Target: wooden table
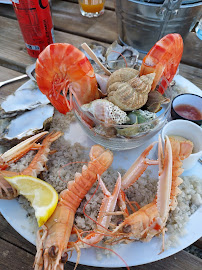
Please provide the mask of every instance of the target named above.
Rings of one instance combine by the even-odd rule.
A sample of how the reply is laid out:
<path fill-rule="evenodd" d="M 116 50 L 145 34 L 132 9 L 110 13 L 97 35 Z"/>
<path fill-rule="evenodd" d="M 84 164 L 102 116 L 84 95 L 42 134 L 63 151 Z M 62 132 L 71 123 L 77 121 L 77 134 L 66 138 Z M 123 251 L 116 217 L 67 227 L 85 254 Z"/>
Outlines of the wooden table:
<path fill-rule="evenodd" d="M 78 47 L 83 42 L 91 43 L 92 42 L 99 42 L 107 46 L 118 38 L 116 20 L 116 16 L 113 1 L 106 0 L 106 9 L 104 15 L 98 18 L 91 19 L 82 17 L 80 14 L 78 5 L 76 0 L 69 1 L 52 1 L 53 20 L 55 27 L 55 36 L 56 42 L 68 42 Z M 0 82 L 25 73 L 25 67 L 35 62 L 35 60 L 30 58 L 27 54 L 22 36 L 12 6 L 4 4 L 0 4 Z M 12 270 L 16 269 L 21 270 L 25 269 L 28 270 L 32 268 L 34 257 L 36 251 L 35 247 L 17 233 L 0 214 L 0 270 Z M 202 89 L 202 59 L 201 48 L 202 42 L 196 36 L 194 32 L 189 34 L 184 42 L 184 52 L 180 69 L 180 74 L 195 84 Z M 202 260 L 184 250 L 166 259 L 145 265 L 134 267 L 130 269 L 147 270 L 151 269 L 156 270 L 160 269 L 177 270 L 197 270 L 202 269 Z M 11 93 L 24 82 L 22 81 L 0 88 L 0 103 L 4 100 L 7 95 Z M 79 265 L 77 269 L 80 270 L 88 269 L 95 270 L 100 268 Z M 74 269 L 74 264 L 69 262 L 64 269 Z M 194 244 L 201 247 L 201 241 L 199 240 Z"/>

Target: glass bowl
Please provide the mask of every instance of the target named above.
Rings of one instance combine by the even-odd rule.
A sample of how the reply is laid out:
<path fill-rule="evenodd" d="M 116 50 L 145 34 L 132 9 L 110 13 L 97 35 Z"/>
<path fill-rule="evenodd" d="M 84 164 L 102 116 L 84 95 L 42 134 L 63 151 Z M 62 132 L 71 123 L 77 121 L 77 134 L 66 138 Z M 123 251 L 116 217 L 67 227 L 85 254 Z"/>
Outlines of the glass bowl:
<path fill-rule="evenodd" d="M 170 117 L 170 112 L 172 97 L 172 90 L 169 84 L 167 82 L 168 86 L 163 95 L 165 97 L 171 99 L 169 103 L 161 105 L 161 110 L 155 114 L 158 116 L 154 119 L 143 123 L 130 125 L 117 125 L 107 124 L 97 119 L 90 113 L 83 110 L 74 98 L 74 107 L 74 113 L 80 124 L 82 128 L 86 133 L 94 142 L 112 150 L 124 150 L 139 147 L 160 131 Z M 164 88 L 161 83 L 156 87 L 160 86 Z"/>

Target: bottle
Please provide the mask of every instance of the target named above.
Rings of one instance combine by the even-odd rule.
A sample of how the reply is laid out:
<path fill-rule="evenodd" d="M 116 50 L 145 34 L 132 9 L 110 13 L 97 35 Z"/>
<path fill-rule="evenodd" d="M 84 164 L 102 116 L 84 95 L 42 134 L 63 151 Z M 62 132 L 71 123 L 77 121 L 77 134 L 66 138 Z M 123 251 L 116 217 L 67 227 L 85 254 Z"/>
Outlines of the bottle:
<path fill-rule="evenodd" d="M 37 58 L 40 52 L 49 44 L 54 43 L 54 39 L 53 26 L 50 7 L 48 0 L 12 0 L 12 2 L 18 21 L 25 43 L 27 50 L 28 54 L 32 57 Z"/>
<path fill-rule="evenodd" d="M 196 28 L 196 34 L 199 39 L 202 40 L 202 18 L 201 18 Z"/>

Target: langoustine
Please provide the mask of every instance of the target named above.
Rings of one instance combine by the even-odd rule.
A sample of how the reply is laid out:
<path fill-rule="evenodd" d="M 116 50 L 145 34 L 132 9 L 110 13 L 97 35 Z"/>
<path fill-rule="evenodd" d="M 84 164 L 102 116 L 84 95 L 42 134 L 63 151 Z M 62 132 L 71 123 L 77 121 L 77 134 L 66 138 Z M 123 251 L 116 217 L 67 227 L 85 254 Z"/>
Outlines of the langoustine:
<path fill-rule="evenodd" d="M 50 145 L 62 135 L 62 133 L 58 131 L 59 132 L 52 132 L 46 136 L 41 144 L 36 144 L 37 139 L 38 140 L 49 132 L 43 132 L 31 137 L 17 145 L 12 148 L 0 156 L 2 161 L 1 164 L 3 169 L 0 172 L 0 199 L 12 199 L 18 196 L 17 190 L 8 183 L 4 178 L 6 176 L 14 176 L 19 174 L 32 176 L 36 177 L 38 174 L 44 170 L 46 165 L 47 157 L 50 153 Z M 14 172 L 5 170 L 5 168 L 8 168 L 11 163 L 15 162 L 25 155 L 25 154 L 31 150 L 38 150 L 38 151 L 34 158 L 31 162 L 27 168 L 20 172 Z"/>
<path fill-rule="evenodd" d="M 108 191 L 104 183 L 99 176 L 99 183 L 104 195 L 99 212 L 96 223 L 97 224 L 96 229 L 91 232 L 86 236 L 82 238 L 79 232 L 77 232 L 79 236 L 77 241 L 73 242 L 69 242 L 68 247 L 68 251 L 72 251 L 76 249 L 79 253 L 81 248 L 88 248 L 97 244 L 102 241 L 105 235 L 108 231 L 108 228 L 110 224 L 112 216 L 107 214 L 113 213 L 114 212 L 121 186 L 121 175 L 119 174 L 117 181 L 115 185 L 114 190 L 112 194 Z"/>
<path fill-rule="evenodd" d="M 88 164 L 88 166 L 84 165 L 82 168 L 82 173 L 76 173 L 74 181 L 70 181 L 68 184 L 68 188 L 62 191 L 59 198 L 59 202 L 57 206 L 55 211 L 48 221 L 44 224 L 37 234 L 37 251 L 35 259 L 35 270 L 38 270 L 44 268 L 44 270 L 58 269 L 64 269 L 64 264 L 68 259 L 67 247 L 71 233 L 75 215 L 76 211 L 82 200 L 87 193 L 93 185 L 97 179 L 97 174 L 101 175 L 111 164 L 113 160 L 113 155 L 111 151 L 105 149 L 99 145 L 95 145 L 91 148 L 89 156 L 91 161 Z"/>
<path fill-rule="evenodd" d="M 165 228 L 169 213 L 170 210 L 174 210 L 177 204 L 177 196 L 180 192 L 178 186 L 182 183 L 182 179 L 178 177 L 184 170 L 181 168 L 182 162 L 180 161 L 189 156 L 191 153 L 193 146 L 191 142 L 186 140 L 182 141 L 178 141 L 172 138 L 166 137 L 165 144 L 165 157 L 163 157 L 162 146 L 161 140 L 159 136 L 158 158 L 159 170 L 159 178 L 156 198 L 150 204 L 146 205 L 133 214 L 129 215 L 126 210 L 124 212 L 126 217 L 122 223 L 113 230 L 112 237 L 108 242 L 109 243 L 125 241 L 133 241 L 137 240 L 146 241 L 150 241 L 152 237 L 161 233 L 164 235 L 166 228 Z M 124 188 L 127 188 L 131 184 L 137 180 L 138 173 L 137 175 L 134 171 L 135 177 L 131 178 L 132 170 L 130 174 L 126 175 Z M 148 165 L 146 160 L 142 165 L 142 172 Z M 164 250 L 164 241 L 162 250 Z M 150 161 L 155 165 L 155 162 Z M 123 193 L 122 194 L 122 201 L 123 199 Z"/>

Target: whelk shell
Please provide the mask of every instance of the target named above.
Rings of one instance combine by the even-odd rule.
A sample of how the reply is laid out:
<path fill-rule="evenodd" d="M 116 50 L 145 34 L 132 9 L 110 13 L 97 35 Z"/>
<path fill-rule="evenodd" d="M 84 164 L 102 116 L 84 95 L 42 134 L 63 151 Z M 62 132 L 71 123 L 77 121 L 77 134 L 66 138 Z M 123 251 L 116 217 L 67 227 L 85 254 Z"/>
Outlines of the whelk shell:
<path fill-rule="evenodd" d="M 82 109 L 89 112 L 97 119 L 102 122 L 106 124 L 123 124 L 129 121 L 130 119 L 128 118 L 126 113 L 112 103 L 105 99 L 98 99 L 86 104 L 82 105 Z"/>
<path fill-rule="evenodd" d="M 109 78 L 107 84 L 107 92 L 110 93 L 112 91 L 116 91 L 117 87 L 120 82 L 126 82 L 133 78 L 138 77 L 139 73 L 139 71 L 132 68 L 121 68 L 112 73 L 112 74 Z"/>
<path fill-rule="evenodd" d="M 148 97 L 148 93 L 150 92 L 151 88 L 155 75 L 155 73 L 151 73 L 151 74 L 144 75 L 140 77 L 137 77 L 133 78 L 126 82 L 117 82 L 113 83 L 110 88 L 110 90 L 108 93 L 108 97 L 107 99 L 116 105 L 121 109 L 125 111 L 130 111 L 138 109 L 142 107 L 147 101 Z M 115 86 L 112 91 L 112 88 L 113 84 Z"/>

